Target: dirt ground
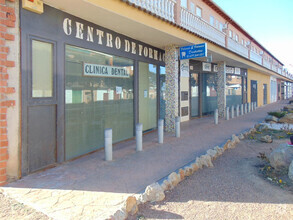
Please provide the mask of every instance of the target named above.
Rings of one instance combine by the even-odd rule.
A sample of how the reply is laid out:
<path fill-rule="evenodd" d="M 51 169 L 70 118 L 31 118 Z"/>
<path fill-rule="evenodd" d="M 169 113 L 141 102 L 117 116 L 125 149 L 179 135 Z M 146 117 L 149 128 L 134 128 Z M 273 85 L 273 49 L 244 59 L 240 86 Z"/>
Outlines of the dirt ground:
<path fill-rule="evenodd" d="M 12 199 L 7 197 L 0 192 L 0 219 L 3 220 L 12 220 L 10 219 L 18 220 L 22 220 L 26 219 L 33 220 L 46 220 L 51 219 L 46 216 L 46 215 L 26 206 Z"/>
<path fill-rule="evenodd" d="M 264 160 L 259 157 L 260 153 L 268 154 L 281 143 L 289 141 L 285 134 L 274 134 L 274 139 L 273 143 L 262 143 L 257 139 L 264 134 L 258 133 L 253 136 L 249 137 L 238 144 L 236 148 L 228 151 L 214 161 L 214 168 L 204 168 L 183 181 L 174 189 L 166 193 L 166 197 L 164 201 L 151 204 L 150 202 L 139 207 L 139 214 L 129 217 L 130 220 L 139 219 L 238 219 L 289 219 L 293 219 L 293 193 L 291 189 L 292 184 L 286 178 L 286 184 L 280 184 L 270 180 L 262 170 L 264 166 Z"/>

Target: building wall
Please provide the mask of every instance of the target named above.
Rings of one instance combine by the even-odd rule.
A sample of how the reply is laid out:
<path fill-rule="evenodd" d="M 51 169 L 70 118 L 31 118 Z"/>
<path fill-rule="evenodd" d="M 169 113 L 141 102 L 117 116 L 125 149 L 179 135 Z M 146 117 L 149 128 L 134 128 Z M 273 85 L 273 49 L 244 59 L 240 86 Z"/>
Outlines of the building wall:
<path fill-rule="evenodd" d="M 1 122 L 0 129 L 1 133 L 0 136 L 1 141 L 0 152 L 0 185 L 4 185 L 7 181 L 7 175 L 16 177 L 18 176 L 19 154 L 19 132 L 20 128 L 19 113 L 20 104 L 19 87 L 19 50 L 18 7 L 18 1 L 10 0 L 1 0 L 0 3 L 0 66 L 0 72 L 1 80 L 0 78 L 1 98 Z"/>
<path fill-rule="evenodd" d="M 248 92 L 247 90 L 248 98 L 248 102 L 251 102 L 251 80 L 256 80 L 257 82 L 257 94 L 258 106 L 262 106 L 263 104 L 263 84 L 267 84 L 267 104 L 271 103 L 270 102 L 270 76 L 268 75 L 266 75 L 251 69 L 248 69 L 247 86 Z"/>

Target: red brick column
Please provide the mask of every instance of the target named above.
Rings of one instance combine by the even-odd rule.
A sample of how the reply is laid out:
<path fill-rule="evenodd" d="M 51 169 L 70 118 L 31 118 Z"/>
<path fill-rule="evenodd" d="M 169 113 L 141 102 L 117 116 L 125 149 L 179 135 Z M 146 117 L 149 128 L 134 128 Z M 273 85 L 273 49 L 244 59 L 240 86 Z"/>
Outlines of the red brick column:
<path fill-rule="evenodd" d="M 9 96 L 10 94 L 15 93 L 15 88 L 9 86 L 9 69 L 15 66 L 15 62 L 6 59 L 11 49 L 5 45 L 7 41 L 14 41 L 14 35 L 8 33 L 7 30 L 15 27 L 15 23 L 16 17 L 14 8 L 8 7 L 6 4 L 7 1 L 14 2 L 14 0 L 0 0 L 0 186 L 6 184 L 7 178 L 6 171 L 8 156 L 8 147 L 9 145 L 7 135 L 7 112 L 8 108 L 15 105 L 15 100 L 11 100 Z"/>

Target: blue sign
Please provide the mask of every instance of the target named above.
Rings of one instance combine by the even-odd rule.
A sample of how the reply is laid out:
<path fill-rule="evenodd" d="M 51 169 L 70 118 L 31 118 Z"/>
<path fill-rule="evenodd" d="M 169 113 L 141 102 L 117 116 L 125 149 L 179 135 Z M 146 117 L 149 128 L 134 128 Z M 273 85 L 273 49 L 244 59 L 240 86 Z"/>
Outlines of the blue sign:
<path fill-rule="evenodd" d="M 203 57 L 207 57 L 207 43 L 201 43 L 203 44 L 189 45 L 191 46 L 180 47 L 180 60 L 195 58 Z"/>

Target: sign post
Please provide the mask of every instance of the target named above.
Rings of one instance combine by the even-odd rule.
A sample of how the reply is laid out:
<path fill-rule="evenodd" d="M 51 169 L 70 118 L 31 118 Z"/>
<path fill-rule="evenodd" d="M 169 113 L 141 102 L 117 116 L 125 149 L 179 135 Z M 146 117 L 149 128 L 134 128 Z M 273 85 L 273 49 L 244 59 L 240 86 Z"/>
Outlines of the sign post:
<path fill-rule="evenodd" d="M 180 60 L 196 58 L 205 57 L 207 57 L 207 43 L 202 43 L 200 44 L 192 45 L 188 46 L 180 47 Z"/>

